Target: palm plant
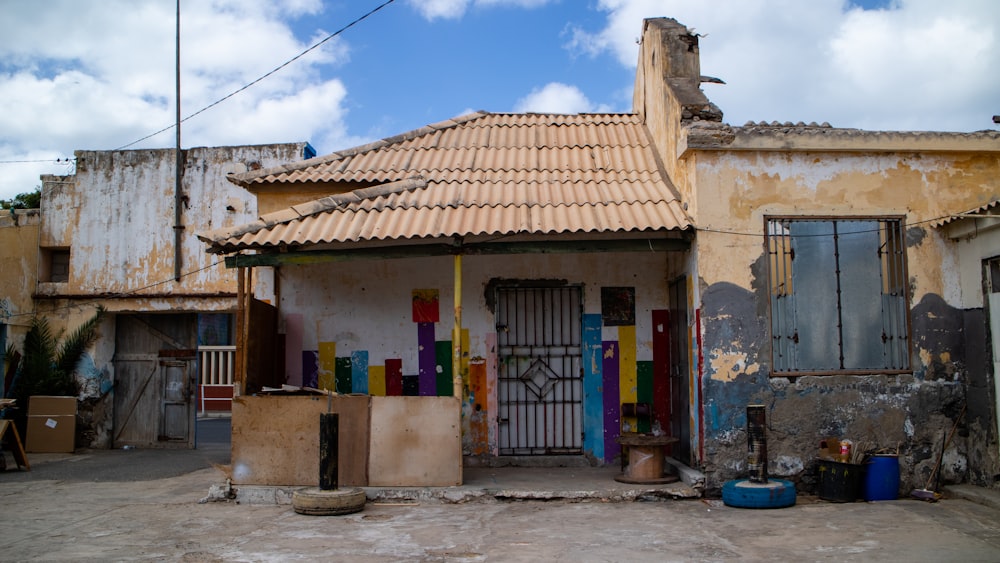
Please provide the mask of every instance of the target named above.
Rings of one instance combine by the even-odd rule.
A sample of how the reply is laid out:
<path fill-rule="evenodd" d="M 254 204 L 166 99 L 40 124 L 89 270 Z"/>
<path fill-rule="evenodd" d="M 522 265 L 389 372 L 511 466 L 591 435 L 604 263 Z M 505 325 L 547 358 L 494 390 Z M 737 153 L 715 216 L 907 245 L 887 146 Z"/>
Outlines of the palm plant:
<path fill-rule="evenodd" d="M 75 375 L 76 366 L 83 357 L 87 350 L 99 337 L 98 329 L 105 314 L 105 309 L 99 305 L 95 315 L 79 326 L 60 342 L 60 336 L 53 334 L 46 318 L 37 316 L 32 319 L 30 327 L 26 334 L 18 372 L 14 379 L 9 395 L 16 399 L 20 414 L 17 418 L 26 420 L 27 405 L 30 397 L 36 395 L 77 396 L 79 388 Z"/>

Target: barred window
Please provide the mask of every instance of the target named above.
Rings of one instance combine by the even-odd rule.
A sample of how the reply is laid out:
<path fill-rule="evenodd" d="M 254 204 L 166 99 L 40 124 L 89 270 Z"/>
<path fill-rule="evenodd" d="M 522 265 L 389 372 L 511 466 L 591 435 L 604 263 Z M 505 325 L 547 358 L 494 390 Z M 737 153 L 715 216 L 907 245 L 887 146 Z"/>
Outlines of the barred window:
<path fill-rule="evenodd" d="M 902 220 L 898 218 L 767 218 L 766 222 L 766 247 L 768 251 L 772 350 L 772 374 L 777 375 L 795 375 L 833 373 L 909 372 L 908 308 L 906 257 Z"/>

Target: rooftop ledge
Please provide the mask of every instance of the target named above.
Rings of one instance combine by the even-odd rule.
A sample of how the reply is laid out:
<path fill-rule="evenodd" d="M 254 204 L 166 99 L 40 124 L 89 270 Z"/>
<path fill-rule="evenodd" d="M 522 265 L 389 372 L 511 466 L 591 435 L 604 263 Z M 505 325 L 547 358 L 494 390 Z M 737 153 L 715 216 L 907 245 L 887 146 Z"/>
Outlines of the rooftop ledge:
<path fill-rule="evenodd" d="M 682 128 L 677 150 L 678 158 L 684 159 L 694 151 L 706 150 L 751 151 L 895 152 L 1000 152 L 1000 131 L 988 130 L 969 133 L 941 132 L 874 131 L 834 128 L 826 124 L 755 123 L 751 122 L 741 127 L 717 122 L 695 121 L 687 124 Z"/>

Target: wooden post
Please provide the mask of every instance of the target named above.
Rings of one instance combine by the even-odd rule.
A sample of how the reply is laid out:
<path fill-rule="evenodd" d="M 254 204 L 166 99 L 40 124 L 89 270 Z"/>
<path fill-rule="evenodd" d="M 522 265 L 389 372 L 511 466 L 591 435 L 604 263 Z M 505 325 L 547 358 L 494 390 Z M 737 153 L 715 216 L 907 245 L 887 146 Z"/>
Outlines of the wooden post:
<path fill-rule="evenodd" d="M 459 253 L 454 256 L 454 325 L 452 338 L 453 350 L 452 366 L 453 382 L 453 393 L 455 397 L 461 400 L 463 396 L 463 374 L 461 373 L 462 345 L 461 341 L 462 331 L 462 257 Z"/>
<path fill-rule="evenodd" d="M 244 320 L 247 313 L 244 307 L 245 283 L 245 272 L 246 268 L 240 266 L 237 270 L 237 308 L 235 328 L 235 339 L 236 351 L 234 357 L 234 370 L 233 393 L 234 397 L 242 396 L 245 391 L 245 383 L 246 379 L 245 364 L 243 353 L 246 342 L 246 337 L 244 329 Z"/>
<path fill-rule="evenodd" d="M 320 413 L 320 465 L 319 486 L 320 490 L 334 490 L 338 489 L 339 441 L 339 413 Z"/>

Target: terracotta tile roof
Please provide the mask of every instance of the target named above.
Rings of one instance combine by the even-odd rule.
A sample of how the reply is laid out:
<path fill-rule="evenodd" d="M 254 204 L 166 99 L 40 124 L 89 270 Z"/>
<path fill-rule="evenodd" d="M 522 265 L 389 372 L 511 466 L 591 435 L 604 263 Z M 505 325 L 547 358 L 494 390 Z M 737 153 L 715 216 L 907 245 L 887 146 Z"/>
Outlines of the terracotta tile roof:
<path fill-rule="evenodd" d="M 199 234 L 217 253 L 282 246 L 377 241 L 385 242 L 459 236 L 631 232 L 686 229 L 692 226 L 675 190 L 659 166 L 649 136 L 639 116 L 631 114 L 497 114 L 480 112 L 449 120 L 363 146 L 288 165 L 231 176 L 231 181 L 244 186 L 317 183 L 374 185 L 267 215 L 251 224 Z"/>

